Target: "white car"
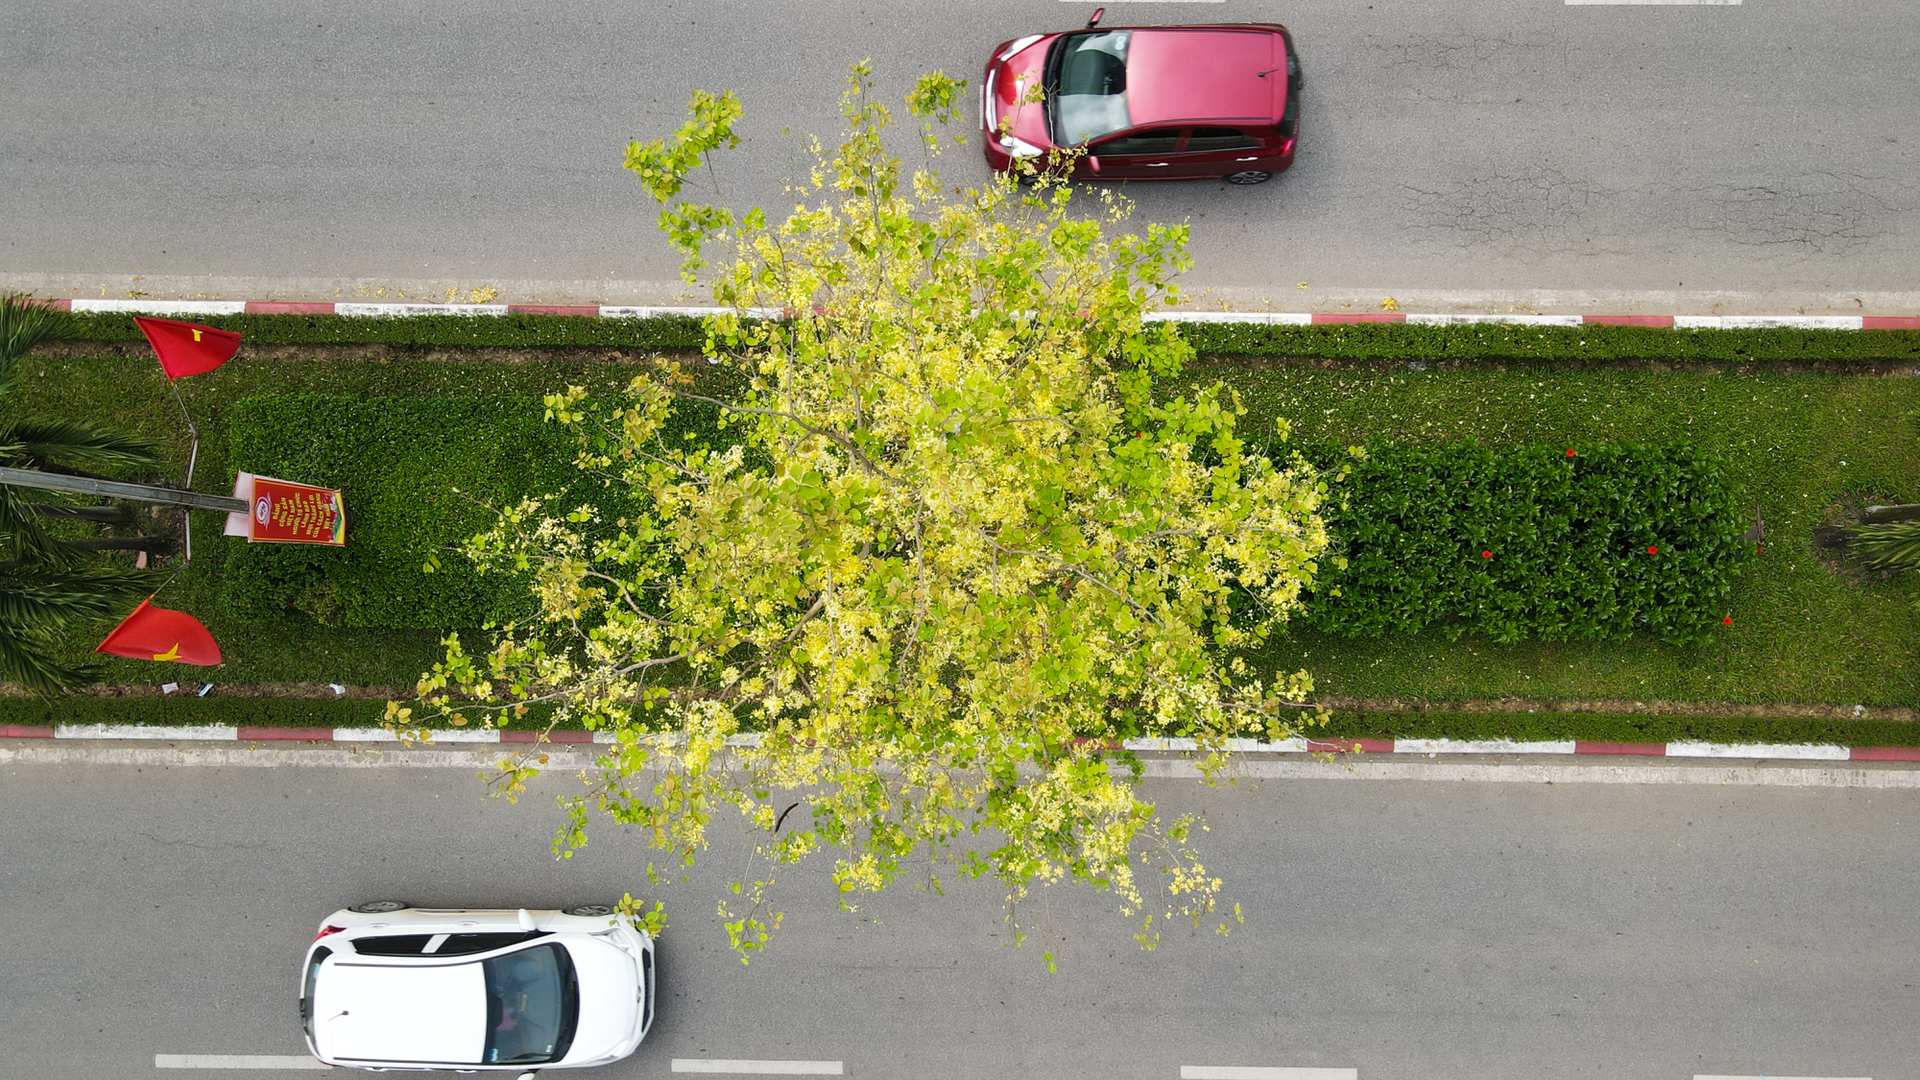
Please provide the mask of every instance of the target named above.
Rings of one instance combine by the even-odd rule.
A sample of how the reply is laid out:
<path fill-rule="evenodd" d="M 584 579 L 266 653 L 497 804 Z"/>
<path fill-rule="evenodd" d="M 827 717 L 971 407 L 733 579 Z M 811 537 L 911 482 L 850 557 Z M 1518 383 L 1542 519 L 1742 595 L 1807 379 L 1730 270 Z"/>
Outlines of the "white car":
<path fill-rule="evenodd" d="M 631 1055 L 650 1027 L 655 1013 L 654 941 L 609 906 L 584 906 L 563 911 L 426 909 L 395 901 L 376 901 L 337 911 L 323 922 L 303 965 L 299 1010 L 309 1050 L 325 1064 L 371 1070 L 531 1071 L 605 1064 Z"/>

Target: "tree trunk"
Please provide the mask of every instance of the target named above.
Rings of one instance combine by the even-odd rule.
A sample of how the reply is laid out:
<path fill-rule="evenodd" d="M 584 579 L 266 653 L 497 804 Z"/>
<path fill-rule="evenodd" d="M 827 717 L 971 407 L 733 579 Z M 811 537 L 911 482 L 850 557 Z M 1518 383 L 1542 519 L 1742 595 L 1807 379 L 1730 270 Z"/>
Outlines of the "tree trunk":
<path fill-rule="evenodd" d="M 114 537 L 64 542 L 64 546 L 75 549 L 91 551 L 141 551 L 157 555 L 170 555 L 178 551 L 179 541 L 171 537 L 143 535 L 131 537 Z"/>
<path fill-rule="evenodd" d="M 1915 520 L 1920 520 L 1920 504 L 1903 504 L 1891 506 L 1868 506 L 1862 514 L 1861 521 L 1865 524 L 1873 524 Z"/>
<path fill-rule="evenodd" d="M 82 507 L 45 503 L 29 503 L 29 513 L 37 517 L 83 520 L 111 524 L 131 524 L 133 520 L 132 508 L 121 506 L 92 506 Z"/>

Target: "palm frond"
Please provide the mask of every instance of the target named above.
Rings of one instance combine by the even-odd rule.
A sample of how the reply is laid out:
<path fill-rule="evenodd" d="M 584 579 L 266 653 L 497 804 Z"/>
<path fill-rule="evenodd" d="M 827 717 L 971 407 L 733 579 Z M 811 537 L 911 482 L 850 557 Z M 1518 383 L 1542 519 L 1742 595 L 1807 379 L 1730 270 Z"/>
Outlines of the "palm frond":
<path fill-rule="evenodd" d="M 1848 547 L 1863 559 L 1867 568 L 1873 570 L 1920 570 L 1920 521 L 1897 522 L 1847 526 Z"/>
<path fill-rule="evenodd" d="M 120 467 L 150 469 L 159 467 L 158 444 L 152 439 L 116 431 L 92 421 L 38 418 L 25 418 L 0 422 L 0 461 L 15 467 L 43 467 L 50 465 L 73 467 L 108 468 Z"/>
<path fill-rule="evenodd" d="M 100 674 L 98 665 L 64 663 L 55 656 L 47 638 L 28 629 L 0 622 L 0 679 L 20 684 L 37 693 L 53 696 L 93 681 Z"/>
<path fill-rule="evenodd" d="M 66 313 L 21 294 L 10 293 L 0 295 L 0 394 L 11 390 L 15 384 L 17 361 L 42 344 L 65 337 L 70 323 Z"/>
<path fill-rule="evenodd" d="M 150 593 L 160 580 L 154 571 L 127 569 L 104 564 L 76 567 L 47 563 L 13 563 L 0 566 L 0 624 L 41 627 L 51 632 L 77 621 L 124 613 L 125 602 Z"/>

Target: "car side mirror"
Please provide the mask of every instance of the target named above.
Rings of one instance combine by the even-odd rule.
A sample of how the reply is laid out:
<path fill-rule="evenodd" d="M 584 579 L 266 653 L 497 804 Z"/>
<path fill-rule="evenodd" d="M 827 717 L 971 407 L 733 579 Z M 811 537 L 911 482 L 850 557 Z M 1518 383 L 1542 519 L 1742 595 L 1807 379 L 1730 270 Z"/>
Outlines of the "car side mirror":
<path fill-rule="evenodd" d="M 515 1080 L 535 1080 L 535 1072 L 529 1071 L 521 1074 Z"/>
<path fill-rule="evenodd" d="M 1100 22 L 1104 15 L 1105 7 L 1098 7 L 1093 13 L 1086 25 L 1088 29 L 1095 28 Z"/>
<path fill-rule="evenodd" d="M 535 929 L 535 922 L 532 915 L 528 910 L 523 908 L 518 910 L 517 917 L 518 924 L 521 930 L 526 931 L 531 931 Z"/>
<path fill-rule="evenodd" d="M 1093 175 L 1099 175 L 1101 170 L 1100 162 L 1098 157 L 1090 154 L 1086 159 L 1088 171 Z"/>

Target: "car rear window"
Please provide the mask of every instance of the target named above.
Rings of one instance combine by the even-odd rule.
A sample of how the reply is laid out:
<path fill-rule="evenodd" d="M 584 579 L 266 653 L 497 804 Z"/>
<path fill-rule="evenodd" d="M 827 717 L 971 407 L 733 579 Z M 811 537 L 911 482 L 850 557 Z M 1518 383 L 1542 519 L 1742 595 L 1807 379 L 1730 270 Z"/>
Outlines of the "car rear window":
<path fill-rule="evenodd" d="M 431 935 L 417 934 L 362 937 L 351 942 L 354 952 L 364 955 L 420 955 L 431 939 Z"/>
<path fill-rule="evenodd" d="M 1129 30 L 1080 33 L 1064 36 L 1054 44 L 1048 58 L 1047 115 L 1054 143 L 1063 146 L 1078 146 L 1107 134 L 1132 126 L 1127 102 L 1126 59 L 1132 35 Z"/>
<path fill-rule="evenodd" d="M 452 956 L 469 955 L 491 951 L 548 935 L 543 931 L 522 932 L 492 933 L 462 933 L 447 935 L 445 940 L 432 953 L 437 956 Z"/>
<path fill-rule="evenodd" d="M 1253 148 L 1259 145 L 1256 140 L 1240 129 L 1216 127 L 1195 127 L 1191 133 L 1187 148 L 1188 152 L 1220 151 Z"/>
<path fill-rule="evenodd" d="M 1117 137 L 1102 143 L 1092 149 L 1096 154 L 1104 156 L 1153 155 L 1172 153 L 1177 145 L 1180 132 L 1179 128 L 1162 128 L 1143 131 Z"/>

